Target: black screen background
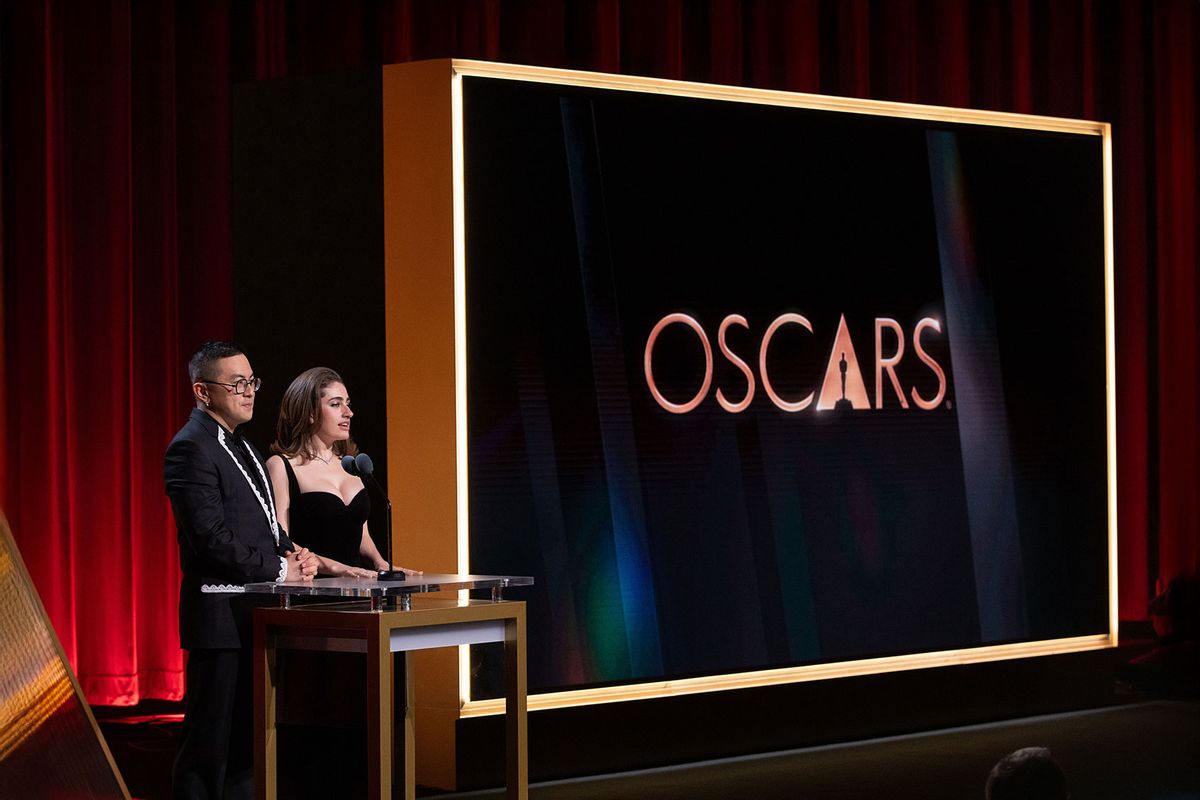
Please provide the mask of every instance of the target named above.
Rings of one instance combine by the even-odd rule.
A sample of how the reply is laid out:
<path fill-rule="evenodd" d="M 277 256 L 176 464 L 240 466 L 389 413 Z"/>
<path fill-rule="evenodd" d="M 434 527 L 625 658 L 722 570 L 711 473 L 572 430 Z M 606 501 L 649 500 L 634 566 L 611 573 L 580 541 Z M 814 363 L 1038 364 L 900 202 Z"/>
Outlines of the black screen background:
<path fill-rule="evenodd" d="M 1101 142 L 1094 137 L 468 78 L 464 79 L 470 569 L 478 573 L 534 574 L 538 583 L 528 594 L 531 692 L 663 679 L 1107 632 L 1107 507 Z M 962 192 L 954 203 L 969 225 L 955 233 L 970 244 L 974 278 L 995 327 L 987 404 L 1002 411 L 1015 517 L 1005 558 L 1021 581 L 1001 638 L 981 630 L 978 567 L 995 553 L 974 552 L 968 503 L 981 481 L 965 474 L 937 214 L 946 187 L 931 184 L 930 130 L 954 134 Z M 785 326 L 774 338 L 767 366 L 777 393 L 793 400 L 820 387 L 839 320 L 844 314 L 869 396 L 874 405 L 874 318 L 893 317 L 909 336 L 921 317 L 940 318 L 943 331 L 921 340 L 947 373 L 946 401 L 934 410 L 901 409 L 888 385 L 882 409 L 785 413 L 771 404 L 758 377 L 757 347 L 768 324 L 785 311 L 806 315 L 815 333 Z M 714 347 L 714 381 L 705 400 L 688 415 L 669 414 L 652 400 L 641 369 L 647 334 L 659 319 L 676 311 L 699 320 Z M 654 351 L 655 378 L 664 395 L 680 403 L 698 388 L 704 357 L 694 334 L 678 324 L 665 330 Z M 745 315 L 750 329 L 730 328 L 729 343 L 753 368 L 759 386 L 747 411 L 729 415 L 714 400 L 717 386 L 735 402 L 745 394 L 746 378 L 717 351 L 717 325 L 731 312 Z M 904 388 L 932 397 L 937 380 L 915 357 L 910 339 L 897 372 Z M 473 696 L 498 693 L 476 681 Z"/>

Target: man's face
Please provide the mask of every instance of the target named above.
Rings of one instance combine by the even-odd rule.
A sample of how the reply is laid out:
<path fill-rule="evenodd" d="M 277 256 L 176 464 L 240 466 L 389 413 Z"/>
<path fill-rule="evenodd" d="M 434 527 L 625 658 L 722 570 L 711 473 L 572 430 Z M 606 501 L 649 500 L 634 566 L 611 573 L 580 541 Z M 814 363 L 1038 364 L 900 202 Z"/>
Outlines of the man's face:
<path fill-rule="evenodd" d="M 252 419 L 255 396 L 255 391 L 251 380 L 254 376 L 248 360 L 245 355 L 240 354 L 219 360 L 213 363 L 213 373 L 208 382 L 199 383 L 195 385 L 204 389 L 203 399 L 208 398 L 206 409 L 230 430 Z M 244 394 L 236 394 L 233 387 L 240 381 L 246 381 Z"/>

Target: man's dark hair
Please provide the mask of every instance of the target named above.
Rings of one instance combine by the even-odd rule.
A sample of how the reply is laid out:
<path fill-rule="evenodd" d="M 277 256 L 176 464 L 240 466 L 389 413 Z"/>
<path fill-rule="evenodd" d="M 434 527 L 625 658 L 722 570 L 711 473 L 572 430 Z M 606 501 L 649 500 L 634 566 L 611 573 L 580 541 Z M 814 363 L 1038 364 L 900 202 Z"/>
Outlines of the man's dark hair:
<path fill-rule="evenodd" d="M 203 380 L 213 380 L 214 376 L 211 371 L 212 364 L 216 361 L 233 356 L 244 354 L 244 350 L 237 344 L 231 341 L 218 341 L 206 341 L 196 349 L 191 356 L 188 363 L 188 371 L 191 384 Z"/>
<path fill-rule="evenodd" d="M 1014 751 L 997 762 L 988 777 L 985 793 L 987 800 L 1067 800 L 1070 796 L 1067 787 L 1066 775 L 1046 747 L 1026 747 Z"/>

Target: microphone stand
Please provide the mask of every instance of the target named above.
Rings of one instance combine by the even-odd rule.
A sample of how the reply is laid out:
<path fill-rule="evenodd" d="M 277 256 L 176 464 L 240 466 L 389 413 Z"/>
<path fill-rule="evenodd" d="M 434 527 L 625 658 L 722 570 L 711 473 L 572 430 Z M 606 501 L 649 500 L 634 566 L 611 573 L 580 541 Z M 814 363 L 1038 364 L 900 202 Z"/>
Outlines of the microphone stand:
<path fill-rule="evenodd" d="M 371 473 L 369 479 L 383 497 L 385 501 L 387 538 L 386 543 L 386 551 L 387 569 L 377 570 L 377 579 L 381 581 L 402 581 L 406 580 L 406 574 L 401 570 L 392 569 L 393 564 L 392 557 L 392 505 L 389 499 Z"/>
<path fill-rule="evenodd" d="M 392 505 L 388 496 L 374 476 L 373 464 L 370 458 L 364 453 L 359 453 L 356 457 L 347 455 L 342 457 L 341 466 L 346 472 L 360 477 L 373 486 L 385 502 L 386 518 L 386 540 L 385 545 L 387 565 L 385 569 L 377 570 L 377 580 L 384 581 L 406 581 L 406 574 L 401 570 L 392 570 Z"/>

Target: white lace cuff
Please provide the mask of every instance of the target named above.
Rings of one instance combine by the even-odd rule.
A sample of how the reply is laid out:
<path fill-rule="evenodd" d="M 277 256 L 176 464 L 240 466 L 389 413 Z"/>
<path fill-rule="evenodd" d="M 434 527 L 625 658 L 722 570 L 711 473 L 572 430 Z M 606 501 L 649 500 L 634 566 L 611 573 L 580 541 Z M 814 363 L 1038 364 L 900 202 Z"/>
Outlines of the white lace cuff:
<path fill-rule="evenodd" d="M 216 584 L 218 585 L 203 584 L 200 589 L 201 593 L 206 594 L 243 593 L 245 590 L 244 586 L 228 584 Z"/>
<path fill-rule="evenodd" d="M 287 576 L 287 562 L 286 557 L 280 557 L 280 569 L 275 582 L 278 583 L 284 582 Z"/>

